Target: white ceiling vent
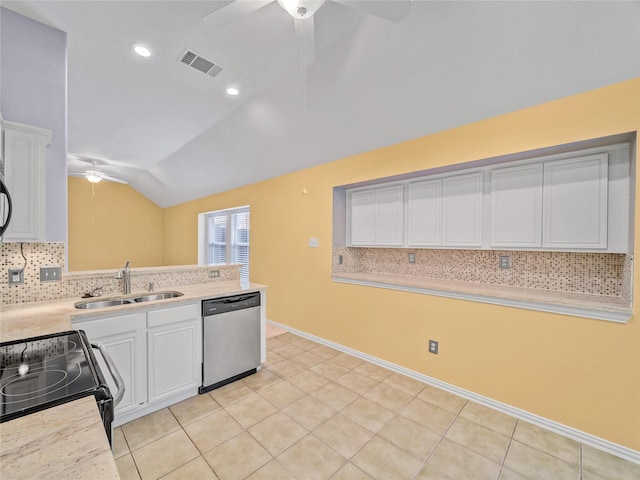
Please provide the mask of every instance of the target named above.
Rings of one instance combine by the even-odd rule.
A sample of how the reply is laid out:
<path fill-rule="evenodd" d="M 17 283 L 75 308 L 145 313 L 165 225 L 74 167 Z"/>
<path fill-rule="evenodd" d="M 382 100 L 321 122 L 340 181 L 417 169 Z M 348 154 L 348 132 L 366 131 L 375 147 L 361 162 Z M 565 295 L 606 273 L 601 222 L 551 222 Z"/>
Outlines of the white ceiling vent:
<path fill-rule="evenodd" d="M 188 49 L 187 49 L 179 57 L 178 61 L 212 77 L 216 77 L 223 69 L 223 67 L 204 57 Z"/>

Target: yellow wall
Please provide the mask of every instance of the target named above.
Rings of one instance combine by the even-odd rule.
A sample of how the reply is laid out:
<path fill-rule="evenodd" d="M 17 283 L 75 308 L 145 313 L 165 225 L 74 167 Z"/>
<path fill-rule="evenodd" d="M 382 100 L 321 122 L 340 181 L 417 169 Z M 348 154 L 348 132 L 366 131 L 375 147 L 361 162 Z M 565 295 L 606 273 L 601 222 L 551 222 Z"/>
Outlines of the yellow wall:
<path fill-rule="evenodd" d="M 169 208 L 164 211 L 164 258 L 166 265 L 196 263 L 197 213 L 247 204 L 251 205 L 251 281 L 268 284 L 267 318 L 319 336 L 625 446 L 640 451 L 640 333 L 637 302 L 630 323 L 621 324 L 403 292 L 334 283 L 331 279 L 332 186 L 556 145 L 640 129 L 640 78 L 592 91 L 294 173 Z M 426 353 L 429 337 L 440 341 L 440 353 L 436 356 Z M 320 239 L 320 248 L 307 248 L 309 237 Z"/>
<path fill-rule="evenodd" d="M 133 267 L 158 266 L 163 264 L 162 253 L 163 214 L 162 209 L 127 185 L 104 181 L 92 186 L 86 179 L 69 177 L 68 182 L 69 223 L 68 232 L 68 271 L 118 268 L 123 266 L 128 259 Z"/>

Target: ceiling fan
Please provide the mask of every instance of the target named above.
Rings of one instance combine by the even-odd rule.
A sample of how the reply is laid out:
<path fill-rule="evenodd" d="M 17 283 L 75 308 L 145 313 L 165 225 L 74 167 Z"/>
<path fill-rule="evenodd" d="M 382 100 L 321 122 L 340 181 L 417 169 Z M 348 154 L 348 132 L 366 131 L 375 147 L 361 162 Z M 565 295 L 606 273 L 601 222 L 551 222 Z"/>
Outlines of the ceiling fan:
<path fill-rule="evenodd" d="M 276 2 L 294 18 L 296 35 L 302 38 L 305 49 L 305 64 L 310 65 L 315 63 L 315 32 L 313 15 L 321 8 L 326 1 L 332 1 L 393 22 L 399 22 L 408 15 L 413 0 L 281 0 L 232 0 L 230 3 L 204 16 L 202 20 L 215 30 L 254 12 L 271 3 Z"/>
<path fill-rule="evenodd" d="M 91 183 L 98 183 L 103 180 L 123 184 L 128 184 L 128 181 L 103 173 L 102 171 L 110 166 L 106 161 L 92 158 L 70 157 L 68 159 L 69 176 L 85 178 Z"/>

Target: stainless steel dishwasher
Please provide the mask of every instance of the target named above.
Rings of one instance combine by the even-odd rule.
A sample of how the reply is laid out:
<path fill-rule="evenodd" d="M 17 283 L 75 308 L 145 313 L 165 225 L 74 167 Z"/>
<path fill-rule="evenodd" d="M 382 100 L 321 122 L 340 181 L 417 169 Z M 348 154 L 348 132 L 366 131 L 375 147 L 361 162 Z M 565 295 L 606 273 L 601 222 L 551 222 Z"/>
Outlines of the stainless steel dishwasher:
<path fill-rule="evenodd" d="M 260 292 L 251 293 L 213 299 L 203 301 L 203 346 L 202 385 L 199 389 L 200 394 L 232 382 L 256 372 L 261 363 L 260 333 Z"/>

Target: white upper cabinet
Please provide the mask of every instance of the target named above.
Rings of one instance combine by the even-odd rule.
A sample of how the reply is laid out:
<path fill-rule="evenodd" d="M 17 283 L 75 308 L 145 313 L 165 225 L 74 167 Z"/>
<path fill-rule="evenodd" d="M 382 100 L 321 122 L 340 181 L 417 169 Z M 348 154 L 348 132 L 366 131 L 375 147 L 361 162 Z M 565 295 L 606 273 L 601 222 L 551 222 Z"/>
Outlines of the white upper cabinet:
<path fill-rule="evenodd" d="M 474 173 L 443 178 L 442 246 L 475 247 L 482 247 L 482 226 L 483 176 L 482 172 Z"/>
<path fill-rule="evenodd" d="M 403 185 L 394 185 L 380 188 L 351 192 L 350 225 L 350 246 L 403 246 L 403 218 L 404 214 L 403 191 Z"/>
<path fill-rule="evenodd" d="M 438 246 L 442 244 L 442 179 L 436 179 L 427 181 L 412 183 L 408 185 L 407 220 L 408 225 L 407 232 L 407 240 L 409 246 Z"/>
<path fill-rule="evenodd" d="M 375 190 L 367 190 L 363 191 L 352 192 L 351 197 L 350 220 L 351 224 L 350 235 L 350 243 L 353 245 L 367 245 L 371 246 L 375 245 L 375 230 L 376 208 L 375 201 L 376 195 Z"/>
<path fill-rule="evenodd" d="M 543 164 L 536 164 L 502 168 L 491 171 L 491 198 L 490 243 L 491 247 L 521 247 L 526 248 L 542 246 L 542 232 Z"/>
<path fill-rule="evenodd" d="M 608 173 L 608 154 L 594 155 L 544 163 L 543 238 L 543 247 L 556 248 L 573 248 L 594 249 L 607 247 Z"/>
<path fill-rule="evenodd" d="M 414 248 L 470 248 L 627 253 L 632 239 L 629 233 L 631 223 L 631 143 L 619 143 L 610 145 L 516 161 L 507 164 L 482 166 L 464 174 L 447 173 L 349 191 L 348 224 L 349 246 L 380 246 Z M 406 184 L 406 199 L 403 203 L 403 191 Z"/>
<path fill-rule="evenodd" d="M 13 211 L 11 221 L 2 239 L 6 242 L 40 242 L 45 241 L 46 169 L 46 148 L 51 140 L 51 131 L 10 122 L 2 122 L 2 132 L 4 137 L 3 154 L 5 180 L 12 199 Z"/>
<path fill-rule="evenodd" d="M 395 185 L 393 186 L 376 189 L 376 244 L 381 245 L 398 246 L 402 246 L 403 242 L 403 213 L 404 209 L 403 198 L 403 185 Z"/>

